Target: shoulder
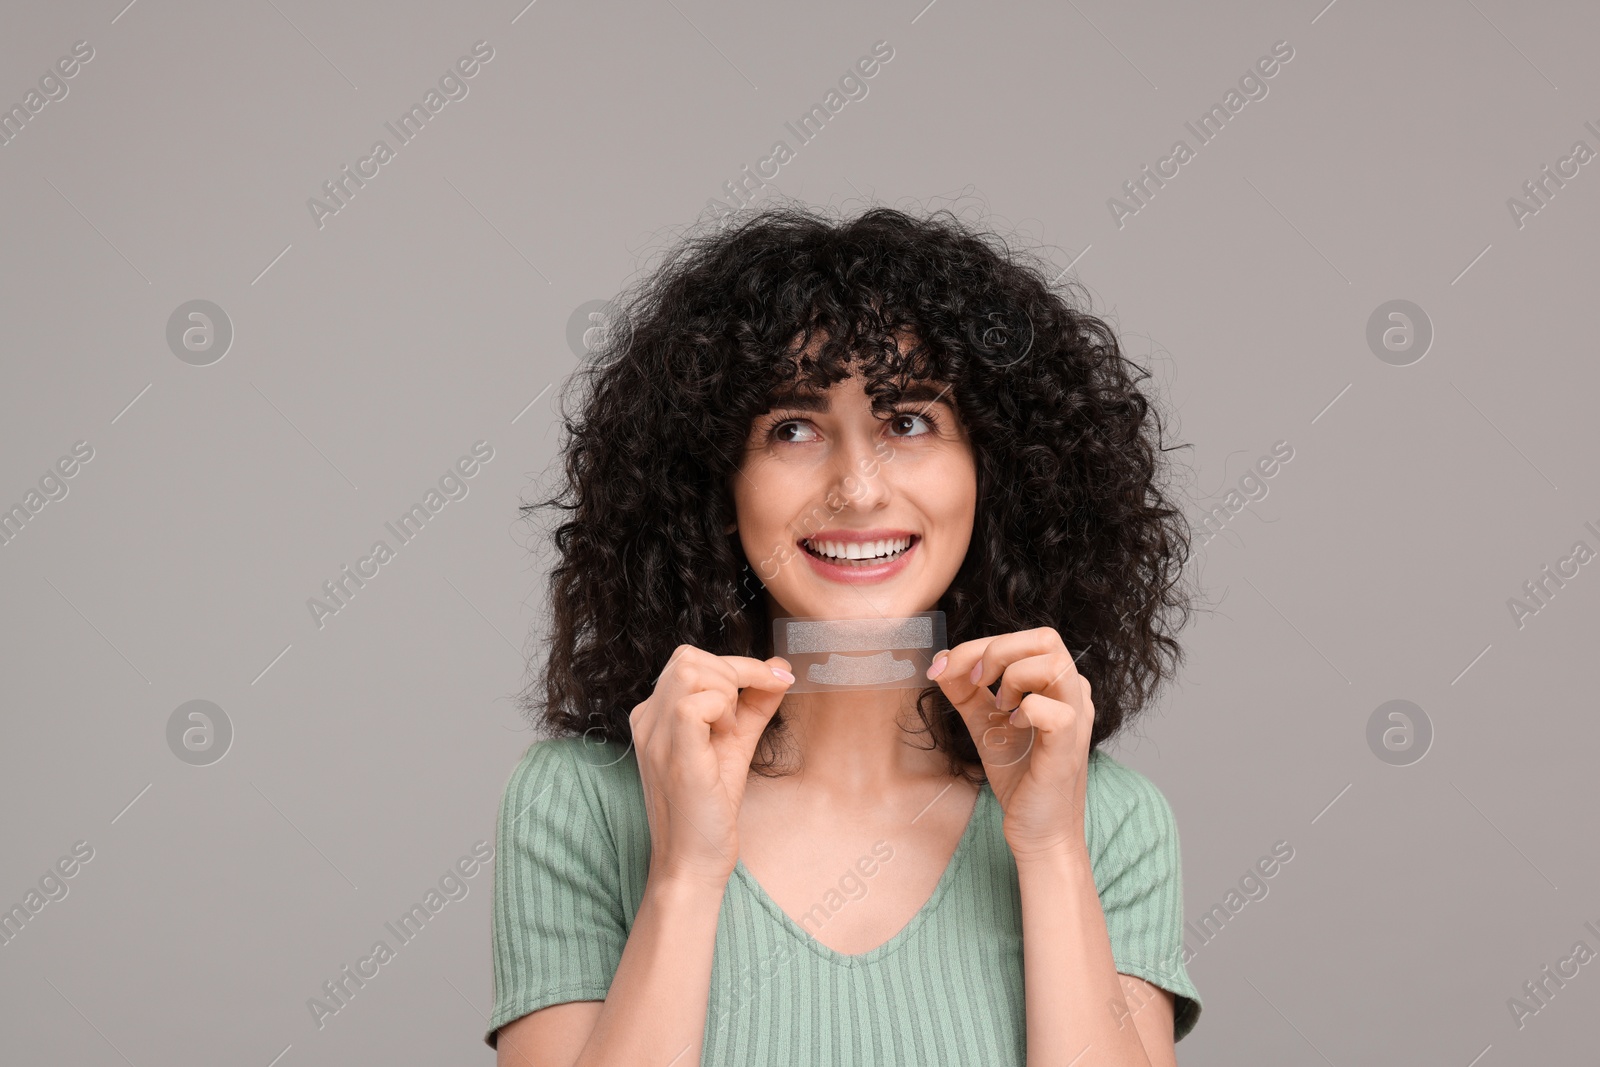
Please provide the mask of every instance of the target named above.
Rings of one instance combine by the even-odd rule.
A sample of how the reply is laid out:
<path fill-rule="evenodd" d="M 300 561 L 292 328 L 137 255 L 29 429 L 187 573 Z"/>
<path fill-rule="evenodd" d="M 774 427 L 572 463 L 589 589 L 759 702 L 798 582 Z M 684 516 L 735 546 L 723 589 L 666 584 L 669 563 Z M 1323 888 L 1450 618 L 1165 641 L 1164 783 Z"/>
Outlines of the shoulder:
<path fill-rule="evenodd" d="M 546 783 L 564 776 L 593 782 L 597 788 L 604 789 L 616 783 L 625 781 L 630 771 L 636 776 L 632 746 L 610 742 L 595 742 L 583 736 L 562 736 L 536 740 L 529 745 L 512 772 L 508 784 L 523 784 L 535 781 Z"/>
<path fill-rule="evenodd" d="M 1137 811 L 1150 815 L 1161 815 L 1171 818 L 1171 808 L 1164 795 L 1151 779 L 1139 771 L 1122 763 L 1103 751 L 1095 750 L 1088 760 L 1090 806 L 1104 813 L 1130 814 Z"/>
<path fill-rule="evenodd" d="M 1194 1028 L 1200 1012 L 1199 995 L 1187 973 L 1182 904 L 1182 868 L 1176 820 L 1165 796 L 1147 776 L 1098 751 L 1090 756 L 1085 835 L 1118 971 L 1164 988 L 1175 995 L 1174 1040 L 1180 1039 Z"/>
<path fill-rule="evenodd" d="M 508 777 L 505 792 L 508 801 L 514 796 L 522 797 L 530 788 L 538 792 L 558 787 L 565 783 L 569 785 L 572 775 L 571 738 L 538 739 L 528 746 Z"/>
<path fill-rule="evenodd" d="M 536 807 L 543 810 L 582 810 L 594 817 L 641 805 L 643 799 L 632 745 L 593 741 L 581 735 L 541 739 L 531 743 L 509 775 L 503 794 L 502 813 L 514 819 Z"/>
<path fill-rule="evenodd" d="M 1086 838 L 1098 869 L 1101 859 L 1120 859 L 1125 863 L 1153 851 L 1176 851 L 1178 842 L 1176 819 L 1169 803 L 1159 788 L 1144 774 L 1097 750 L 1089 757 L 1085 827 Z"/>

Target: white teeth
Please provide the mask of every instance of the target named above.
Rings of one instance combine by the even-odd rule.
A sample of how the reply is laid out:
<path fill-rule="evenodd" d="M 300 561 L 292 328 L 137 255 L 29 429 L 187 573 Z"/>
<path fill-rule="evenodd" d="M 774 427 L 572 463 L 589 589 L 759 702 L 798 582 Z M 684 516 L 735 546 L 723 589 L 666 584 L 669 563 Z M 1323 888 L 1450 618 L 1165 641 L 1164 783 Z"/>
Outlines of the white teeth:
<path fill-rule="evenodd" d="M 874 542 L 816 542 L 808 540 L 804 541 L 805 546 L 818 555 L 847 560 L 868 560 L 892 558 L 907 549 L 911 542 L 910 538 L 881 539 Z"/>

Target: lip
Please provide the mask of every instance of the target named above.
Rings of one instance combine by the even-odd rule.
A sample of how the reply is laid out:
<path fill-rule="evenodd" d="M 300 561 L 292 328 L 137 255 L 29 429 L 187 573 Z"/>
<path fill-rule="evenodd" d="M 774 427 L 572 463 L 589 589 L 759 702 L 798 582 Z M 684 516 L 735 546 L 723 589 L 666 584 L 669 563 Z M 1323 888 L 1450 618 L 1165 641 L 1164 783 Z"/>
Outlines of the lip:
<path fill-rule="evenodd" d="M 921 543 L 921 536 L 904 530 L 883 529 L 860 531 L 824 531 L 802 540 L 847 542 L 862 542 L 905 537 L 912 539 L 909 547 L 893 560 L 867 567 L 831 563 L 813 554 L 805 548 L 803 542 L 797 541 L 797 547 L 815 573 L 827 580 L 850 584 L 874 583 L 886 580 L 900 573 Z"/>

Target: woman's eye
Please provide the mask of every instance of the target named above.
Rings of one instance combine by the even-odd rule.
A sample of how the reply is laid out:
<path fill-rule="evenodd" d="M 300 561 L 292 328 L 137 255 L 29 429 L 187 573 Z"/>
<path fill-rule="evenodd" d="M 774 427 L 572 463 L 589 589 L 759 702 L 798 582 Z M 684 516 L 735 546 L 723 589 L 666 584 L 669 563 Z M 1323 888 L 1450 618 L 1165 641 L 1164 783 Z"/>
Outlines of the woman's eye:
<path fill-rule="evenodd" d="M 893 436 L 902 437 L 920 436 L 933 432 L 937 425 L 936 419 L 930 414 L 909 411 L 892 414 L 885 420 L 891 427 Z M 787 419 L 774 424 L 769 432 L 769 437 L 772 441 L 786 443 L 809 443 L 817 439 L 817 431 L 809 421 L 804 419 Z M 917 423 L 922 423 L 922 430 L 917 429 Z"/>
<path fill-rule="evenodd" d="M 804 420 L 786 420 L 775 425 L 770 433 L 774 440 L 790 443 L 798 443 L 795 437 L 788 432 L 792 429 L 800 429 L 809 426 Z"/>
<path fill-rule="evenodd" d="M 891 426 L 900 427 L 908 423 L 922 422 L 927 429 L 925 432 L 932 432 L 933 420 L 932 416 L 919 413 L 907 412 L 898 413 L 890 419 Z M 919 436 L 920 434 L 908 432 L 899 434 L 896 436 Z"/>

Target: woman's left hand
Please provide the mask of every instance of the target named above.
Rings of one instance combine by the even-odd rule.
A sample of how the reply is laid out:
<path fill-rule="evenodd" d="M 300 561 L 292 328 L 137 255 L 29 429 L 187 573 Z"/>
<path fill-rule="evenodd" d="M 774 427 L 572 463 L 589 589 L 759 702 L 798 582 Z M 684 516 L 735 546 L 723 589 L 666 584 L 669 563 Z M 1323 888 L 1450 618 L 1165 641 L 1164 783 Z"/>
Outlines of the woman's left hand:
<path fill-rule="evenodd" d="M 1086 801 L 1088 752 L 1094 717 L 1089 681 L 1080 675 L 1058 632 L 1049 626 L 965 642 L 946 652 L 943 667 L 936 656 L 929 673 L 965 720 L 984 764 L 990 785 L 1004 812 L 1004 836 L 1018 860 L 1051 853 L 1070 854 L 1085 850 L 1084 810 Z M 993 696 L 987 687 L 998 679 L 1001 685 Z"/>

